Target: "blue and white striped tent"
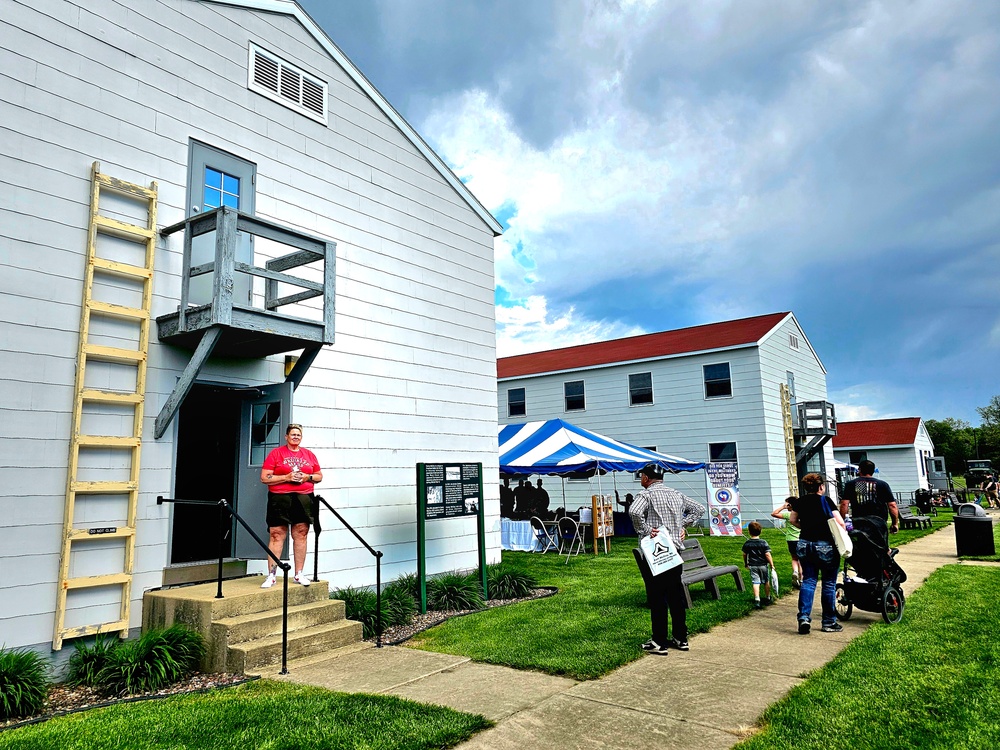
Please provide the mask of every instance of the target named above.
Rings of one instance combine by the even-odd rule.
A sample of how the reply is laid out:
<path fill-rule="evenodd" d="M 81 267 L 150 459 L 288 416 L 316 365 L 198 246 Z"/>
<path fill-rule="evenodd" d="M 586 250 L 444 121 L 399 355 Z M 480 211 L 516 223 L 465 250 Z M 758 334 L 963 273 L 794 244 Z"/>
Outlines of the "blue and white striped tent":
<path fill-rule="evenodd" d="M 637 471 L 649 463 L 655 463 L 668 472 L 689 472 L 703 469 L 705 464 L 634 446 L 581 428 L 559 419 L 499 426 L 500 472 L 509 475 L 555 475 L 586 474 L 622 471 Z"/>

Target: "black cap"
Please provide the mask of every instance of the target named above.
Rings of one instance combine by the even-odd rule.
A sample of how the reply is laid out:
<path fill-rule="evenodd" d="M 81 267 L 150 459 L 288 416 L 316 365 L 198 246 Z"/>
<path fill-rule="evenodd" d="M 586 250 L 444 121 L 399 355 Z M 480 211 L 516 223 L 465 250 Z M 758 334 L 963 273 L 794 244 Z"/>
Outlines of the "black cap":
<path fill-rule="evenodd" d="M 651 479 L 660 480 L 663 478 L 663 471 L 661 467 L 654 463 L 650 463 L 643 467 L 639 472 Z"/>

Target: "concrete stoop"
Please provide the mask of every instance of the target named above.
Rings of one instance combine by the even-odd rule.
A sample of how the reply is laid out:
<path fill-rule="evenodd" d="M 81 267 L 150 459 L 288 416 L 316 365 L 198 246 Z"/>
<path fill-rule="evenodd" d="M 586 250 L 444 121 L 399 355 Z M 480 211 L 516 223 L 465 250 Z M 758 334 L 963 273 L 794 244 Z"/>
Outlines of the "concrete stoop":
<path fill-rule="evenodd" d="M 260 589 L 264 576 L 253 576 L 223 582 L 223 598 L 217 599 L 218 587 L 216 583 L 145 592 L 143 600 L 143 630 L 164 627 L 180 622 L 196 630 L 205 637 L 207 648 L 201 667 L 206 672 L 248 673 L 280 662 L 282 653 L 282 579 L 271 589 Z M 289 660 L 331 654 L 338 650 L 362 642 L 363 624 L 345 619 L 344 601 L 329 599 L 329 585 L 323 581 L 304 587 L 290 581 L 288 591 L 288 623 L 287 656 Z"/>

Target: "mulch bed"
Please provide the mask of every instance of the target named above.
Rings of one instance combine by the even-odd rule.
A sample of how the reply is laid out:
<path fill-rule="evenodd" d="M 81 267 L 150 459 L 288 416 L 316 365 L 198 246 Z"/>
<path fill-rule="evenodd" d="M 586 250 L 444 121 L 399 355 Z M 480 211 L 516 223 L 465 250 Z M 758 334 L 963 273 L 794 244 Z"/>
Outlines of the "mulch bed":
<path fill-rule="evenodd" d="M 159 691 L 118 697 L 109 697 L 92 687 L 57 684 L 52 687 L 41 712 L 33 716 L 0 721 L 0 731 L 7 729 L 40 722 L 62 715 L 127 702 L 158 699 L 180 694 L 202 692 L 246 683 L 259 678 L 225 673 L 206 674 L 195 673 L 191 677 L 163 688 Z"/>
<path fill-rule="evenodd" d="M 468 615 L 483 610 L 447 610 L 443 611 L 429 611 L 424 614 L 416 614 L 410 624 L 388 627 L 384 629 L 382 639 L 383 645 L 397 645 L 402 643 L 419 633 L 443 622 L 453 617 Z M 528 601 L 553 595 L 558 591 L 553 587 L 541 587 L 535 589 L 529 596 L 513 599 L 500 599 L 490 600 L 485 604 L 487 609 Z M 374 636 L 364 640 L 374 643 L 376 640 Z"/>
<path fill-rule="evenodd" d="M 92 687 L 57 684 L 52 687 L 42 711 L 34 716 L 0 721 L 0 731 L 36 723 L 67 714 L 127 702 L 158 699 L 180 694 L 202 692 L 246 683 L 259 678 L 227 673 L 204 674 L 195 672 L 191 677 L 155 692 L 115 697 L 109 697 Z M 385 628 L 382 641 L 384 645 L 398 645 L 417 634 L 453 617 L 468 615 L 481 610 L 447 610 L 415 615 L 410 624 Z M 549 586 L 534 589 L 531 595 L 522 598 L 489 600 L 486 604 L 487 609 L 528 601 L 553 595 L 558 590 Z M 376 639 L 365 639 L 372 643 Z"/>

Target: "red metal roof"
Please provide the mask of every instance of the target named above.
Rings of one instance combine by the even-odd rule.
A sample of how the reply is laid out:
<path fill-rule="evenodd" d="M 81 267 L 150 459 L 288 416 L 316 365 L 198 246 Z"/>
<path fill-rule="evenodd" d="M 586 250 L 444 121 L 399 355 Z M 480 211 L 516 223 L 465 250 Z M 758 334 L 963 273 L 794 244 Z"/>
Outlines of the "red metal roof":
<path fill-rule="evenodd" d="M 784 319 L 790 313 L 781 312 L 765 315 L 619 339 L 497 359 L 497 367 L 499 379 L 674 355 L 756 343 Z"/>
<path fill-rule="evenodd" d="M 873 420 L 850 422 L 839 422 L 837 428 L 838 432 L 833 438 L 833 448 L 841 448 L 888 445 L 911 445 L 915 443 L 920 417 L 915 417 Z"/>

